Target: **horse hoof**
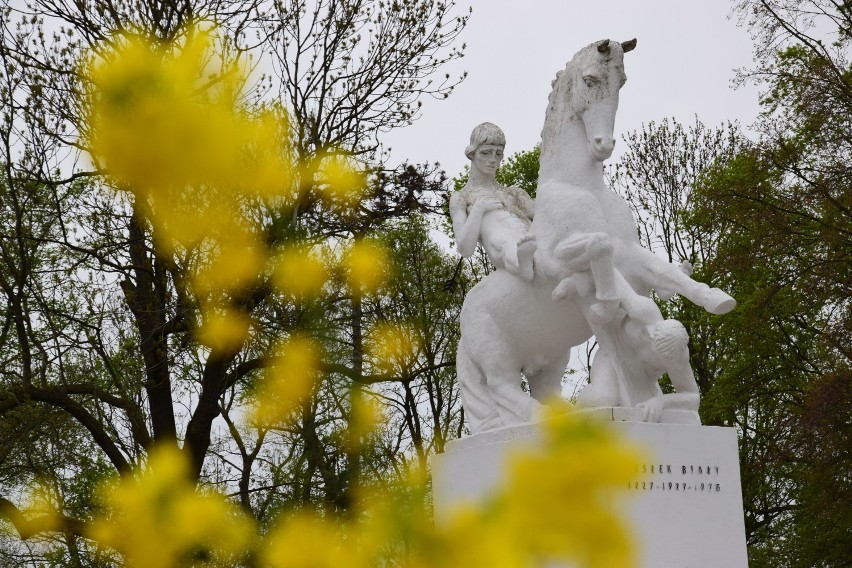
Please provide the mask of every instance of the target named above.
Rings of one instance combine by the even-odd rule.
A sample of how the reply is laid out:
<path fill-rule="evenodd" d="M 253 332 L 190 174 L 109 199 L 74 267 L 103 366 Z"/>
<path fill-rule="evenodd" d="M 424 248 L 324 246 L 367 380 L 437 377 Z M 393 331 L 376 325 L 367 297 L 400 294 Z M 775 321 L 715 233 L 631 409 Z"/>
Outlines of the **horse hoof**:
<path fill-rule="evenodd" d="M 706 301 L 702 304 L 709 313 L 717 315 L 725 314 L 731 311 L 736 305 L 736 300 L 719 288 L 711 288 L 707 294 Z"/>

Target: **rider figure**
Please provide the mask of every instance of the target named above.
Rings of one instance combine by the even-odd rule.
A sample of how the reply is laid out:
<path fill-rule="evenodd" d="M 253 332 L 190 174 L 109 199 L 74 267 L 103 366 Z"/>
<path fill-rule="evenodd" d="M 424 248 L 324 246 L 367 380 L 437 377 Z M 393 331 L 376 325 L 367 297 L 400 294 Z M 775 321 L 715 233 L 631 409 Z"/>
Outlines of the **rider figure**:
<path fill-rule="evenodd" d="M 450 213 L 458 251 L 465 258 L 470 257 L 475 250 L 477 242 L 481 242 L 492 263 L 498 268 L 504 268 L 510 273 L 526 281 L 531 281 L 533 277 L 533 257 L 535 250 L 535 238 L 529 231 L 534 213 L 534 203 L 531 197 L 521 188 L 503 186 L 496 181 L 496 172 L 502 159 L 506 142 L 504 133 L 496 125 L 486 122 L 474 128 L 465 154 L 471 161 L 469 179 L 465 186 L 450 197 Z"/>

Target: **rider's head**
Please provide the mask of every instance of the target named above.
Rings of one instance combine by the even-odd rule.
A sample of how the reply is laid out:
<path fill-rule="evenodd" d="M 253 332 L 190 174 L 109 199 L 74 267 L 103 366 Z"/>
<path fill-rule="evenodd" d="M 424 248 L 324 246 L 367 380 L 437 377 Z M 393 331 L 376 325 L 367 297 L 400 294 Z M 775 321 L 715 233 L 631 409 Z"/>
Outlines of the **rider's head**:
<path fill-rule="evenodd" d="M 499 127 L 492 123 L 485 122 L 475 127 L 471 134 L 470 143 L 465 150 L 465 154 L 468 159 L 472 159 L 477 149 L 485 144 L 505 147 L 506 143 L 505 135 Z"/>

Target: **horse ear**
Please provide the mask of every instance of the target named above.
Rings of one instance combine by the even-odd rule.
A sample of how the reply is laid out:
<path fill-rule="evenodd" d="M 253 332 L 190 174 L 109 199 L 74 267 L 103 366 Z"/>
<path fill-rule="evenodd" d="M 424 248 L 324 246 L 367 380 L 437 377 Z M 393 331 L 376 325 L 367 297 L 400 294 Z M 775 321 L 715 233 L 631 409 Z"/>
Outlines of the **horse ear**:
<path fill-rule="evenodd" d="M 635 37 L 634 39 L 624 42 L 621 43 L 622 48 L 624 53 L 626 53 L 632 50 L 636 47 L 637 43 L 637 39 Z"/>
<path fill-rule="evenodd" d="M 597 48 L 598 52 L 603 53 L 608 53 L 610 48 L 609 47 L 609 41 L 610 40 L 606 39 L 597 43 Z"/>

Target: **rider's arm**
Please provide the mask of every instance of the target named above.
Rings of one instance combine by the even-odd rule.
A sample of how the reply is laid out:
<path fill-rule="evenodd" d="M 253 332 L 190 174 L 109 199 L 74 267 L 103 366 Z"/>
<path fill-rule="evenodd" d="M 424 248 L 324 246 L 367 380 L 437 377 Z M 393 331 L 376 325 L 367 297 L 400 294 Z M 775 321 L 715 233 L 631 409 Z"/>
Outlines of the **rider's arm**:
<path fill-rule="evenodd" d="M 467 202 L 466 195 L 457 191 L 451 196 L 449 209 L 455 238 L 458 251 L 462 256 L 466 258 L 471 256 L 475 250 L 479 238 L 481 227 L 481 221 L 484 210 L 475 203 L 471 208 L 469 216 L 467 209 Z"/>

